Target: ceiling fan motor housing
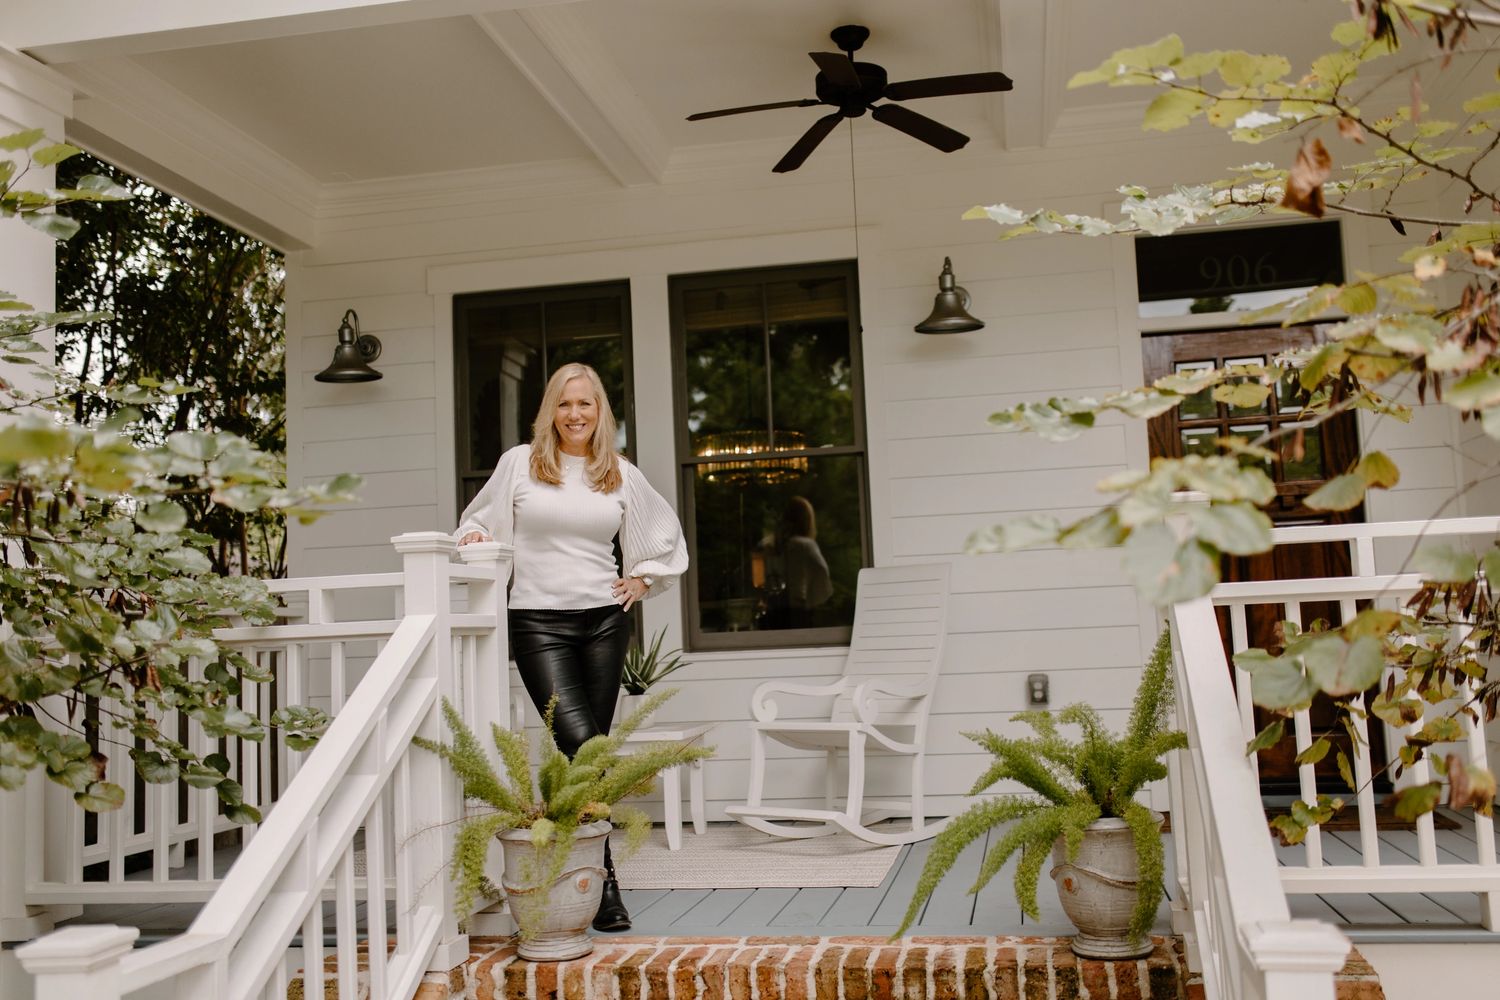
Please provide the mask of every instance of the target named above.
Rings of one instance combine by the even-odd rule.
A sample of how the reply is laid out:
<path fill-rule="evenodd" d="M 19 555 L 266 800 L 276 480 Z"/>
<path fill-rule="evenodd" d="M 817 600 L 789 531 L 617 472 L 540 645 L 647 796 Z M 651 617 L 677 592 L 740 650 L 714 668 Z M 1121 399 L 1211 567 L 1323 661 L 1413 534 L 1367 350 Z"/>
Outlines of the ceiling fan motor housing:
<path fill-rule="evenodd" d="M 860 86 L 856 88 L 833 83 L 820 71 L 815 78 L 815 94 L 821 102 L 839 108 L 844 117 L 855 118 L 864 114 L 868 106 L 881 98 L 887 85 L 888 75 L 883 67 L 873 63 L 854 62 L 853 66 L 859 78 Z"/>

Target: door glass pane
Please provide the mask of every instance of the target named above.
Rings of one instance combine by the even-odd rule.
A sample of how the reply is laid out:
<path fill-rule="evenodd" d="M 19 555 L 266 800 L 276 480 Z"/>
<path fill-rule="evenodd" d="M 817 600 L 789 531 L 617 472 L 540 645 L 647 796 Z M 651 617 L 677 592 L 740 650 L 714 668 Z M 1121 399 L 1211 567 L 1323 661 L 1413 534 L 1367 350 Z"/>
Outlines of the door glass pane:
<path fill-rule="evenodd" d="M 1182 428 L 1180 432 L 1183 455 L 1194 455 L 1211 456 L 1219 453 L 1215 442 L 1219 434 L 1218 427 L 1201 427 L 1199 428 Z"/>
<path fill-rule="evenodd" d="M 1242 424 L 1229 427 L 1229 436 L 1233 437 L 1248 443 L 1260 438 L 1267 432 L 1268 424 Z M 1258 459 L 1250 455 L 1242 455 L 1240 461 L 1241 466 L 1263 465 L 1269 474 L 1271 471 L 1269 461 L 1264 459 Z M 1266 443 L 1265 447 L 1272 447 Z"/>
<path fill-rule="evenodd" d="M 1228 409 L 1230 417 L 1243 416 L 1255 416 L 1269 413 L 1269 395 L 1266 400 L 1252 406 L 1238 406 L 1230 405 Z M 1241 365 L 1263 365 L 1265 360 L 1263 357 L 1241 357 L 1226 360 L 1226 367 Z M 1237 382 L 1252 382 L 1258 380 L 1248 376 L 1243 378 L 1230 380 L 1225 384 L 1233 384 Z"/>
<path fill-rule="evenodd" d="M 1281 452 L 1283 463 L 1283 481 L 1324 480 L 1327 476 L 1324 459 L 1322 434 L 1315 426 L 1307 425 L 1285 424 L 1279 429 L 1290 432 L 1282 439 Z M 1301 436 L 1300 445 L 1301 454 L 1298 458 L 1299 443 L 1298 437 L 1292 428 L 1305 427 L 1305 433 Z"/>
<path fill-rule="evenodd" d="M 800 628 L 848 627 L 852 622 L 854 597 L 861 560 L 862 523 L 859 488 L 862 460 L 856 456 L 827 456 L 801 460 L 801 465 L 742 463 L 738 469 L 705 472 L 705 466 L 687 468 L 695 495 L 696 568 L 699 626 L 704 633 L 764 631 Z"/>
<path fill-rule="evenodd" d="M 1217 404 L 1212 398 L 1210 389 L 1204 389 L 1187 398 L 1179 407 L 1179 419 L 1185 420 L 1200 419 L 1210 419 L 1217 416 Z M 1214 367 L 1214 361 L 1195 361 L 1175 363 L 1174 371 L 1178 373 L 1209 370 Z"/>
<path fill-rule="evenodd" d="M 816 447 L 853 444 L 854 440 L 854 413 L 850 335 L 846 278 L 834 276 L 766 284 L 773 393 L 772 404 L 778 448 Z"/>
<path fill-rule="evenodd" d="M 628 455 L 626 378 L 622 324 L 622 304 L 618 296 L 599 297 L 548 303 L 546 309 L 547 350 L 549 367 L 553 370 L 571 361 L 586 364 L 598 371 L 617 421 L 617 447 Z"/>
<path fill-rule="evenodd" d="M 542 311 L 539 304 L 529 303 L 479 309 L 471 312 L 468 363 L 469 469 L 493 469 L 501 452 L 530 439 L 530 426 L 540 402 L 541 389 L 546 377 L 543 371 Z"/>
<path fill-rule="evenodd" d="M 761 285 L 751 285 L 713 289 L 688 290 L 682 299 L 689 440 L 695 455 L 745 450 L 767 450 L 767 389 Z"/>

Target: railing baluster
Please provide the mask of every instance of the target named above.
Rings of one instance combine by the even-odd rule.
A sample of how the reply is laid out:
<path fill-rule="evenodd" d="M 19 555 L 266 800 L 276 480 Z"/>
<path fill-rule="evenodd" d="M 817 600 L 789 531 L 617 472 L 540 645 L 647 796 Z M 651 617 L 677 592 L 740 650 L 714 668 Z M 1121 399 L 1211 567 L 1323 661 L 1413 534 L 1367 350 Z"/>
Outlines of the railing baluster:
<path fill-rule="evenodd" d="M 312 902 L 304 918 L 302 930 L 303 944 L 303 996 L 309 998 L 325 996 L 324 959 L 324 939 L 322 889 L 316 878 L 317 847 L 319 842 L 317 823 L 314 819 L 302 847 L 304 854 L 302 861 L 304 867 L 303 878 L 310 893 Z"/>
<path fill-rule="evenodd" d="M 110 721 L 108 706 L 100 706 L 98 734 L 108 763 L 108 777 L 123 787 L 125 795 L 123 807 L 99 816 L 98 826 L 102 837 L 108 840 L 108 880 L 112 883 L 123 883 L 125 879 L 125 845 L 127 837 L 133 832 L 134 774 L 130 759 L 120 740 L 134 739 L 126 733 L 115 730 Z M 130 694 L 129 686 L 125 686 L 126 696 Z"/>
<path fill-rule="evenodd" d="M 413 870 L 412 852 L 397 849 L 395 859 L 396 877 L 395 894 L 398 949 L 413 936 L 412 910 L 416 885 L 416 874 Z M 395 818 L 395 836 L 396 846 L 406 843 L 413 834 L 414 822 L 412 815 L 412 791 L 410 781 L 410 751 L 403 753 L 393 776 Z"/>
<path fill-rule="evenodd" d="M 1362 861 L 1365 867 L 1378 867 L 1380 863 L 1380 849 L 1369 745 L 1367 718 L 1363 714 L 1349 716 L 1359 742 L 1351 748 L 1358 816 Z M 1352 622 L 1357 614 L 1356 601 L 1344 598 L 1340 603 L 1341 621 L 1345 624 Z"/>
<path fill-rule="evenodd" d="M 1302 799 L 1311 807 L 1316 807 L 1318 797 L 1315 768 L 1313 764 L 1298 765 L 1299 788 Z M 1307 709 L 1298 709 L 1293 716 L 1296 749 L 1299 755 L 1312 745 L 1310 713 Z M 1309 867 L 1322 867 L 1323 859 L 1320 825 L 1308 828 L 1304 842 L 1306 862 Z M 1286 617 L 1300 628 L 1307 627 L 1302 601 L 1288 601 L 1284 607 Z"/>
<path fill-rule="evenodd" d="M 330 695 L 331 713 L 335 714 L 342 709 L 346 698 L 346 644 L 341 641 L 335 641 L 330 644 Z"/>
<path fill-rule="evenodd" d="M 386 901 L 386 878 L 385 793 L 377 796 L 365 821 L 366 895 L 366 918 L 370 1000 L 386 1000 L 387 942 Z"/>
<path fill-rule="evenodd" d="M 355 882 L 355 857 L 354 846 L 352 841 L 342 852 L 335 874 L 335 916 L 337 984 L 339 997 L 356 997 L 358 969 Z"/>
<path fill-rule="evenodd" d="M 243 802 L 252 805 L 258 804 L 260 797 L 260 776 L 258 766 L 259 744 L 242 739 L 235 739 L 235 746 L 231 758 L 240 772 L 239 780 L 242 787 Z M 262 685 L 255 683 L 243 683 L 241 689 L 242 708 L 253 718 L 262 719 Z M 258 830 L 258 824 L 251 823 L 241 826 L 242 844 L 248 844 Z"/>
<path fill-rule="evenodd" d="M 195 812 L 198 850 L 198 881 L 210 881 L 214 879 L 214 839 L 218 810 L 217 795 L 213 788 L 203 789 L 192 789 L 189 793 L 190 808 Z M 190 721 L 190 738 L 189 745 L 196 754 L 204 756 L 211 752 L 209 747 L 210 739 L 198 721 Z M 196 680 L 201 680 L 203 667 L 201 662 L 195 659 L 189 662 L 189 676 Z"/>
<path fill-rule="evenodd" d="M 289 642 L 286 648 L 285 676 L 288 703 L 292 705 L 306 705 L 306 680 L 303 659 L 303 644 L 298 642 Z M 295 777 L 304 755 L 304 751 L 287 749 L 285 761 L 285 780 L 288 785 Z"/>

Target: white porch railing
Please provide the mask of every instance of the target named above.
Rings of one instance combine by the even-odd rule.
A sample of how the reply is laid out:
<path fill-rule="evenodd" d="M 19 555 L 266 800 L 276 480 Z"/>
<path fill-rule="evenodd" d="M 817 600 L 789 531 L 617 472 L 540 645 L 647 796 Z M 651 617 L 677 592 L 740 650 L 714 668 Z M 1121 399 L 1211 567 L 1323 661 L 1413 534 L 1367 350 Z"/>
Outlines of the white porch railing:
<path fill-rule="evenodd" d="M 1304 624 L 1303 606 L 1319 602 L 1338 602 L 1344 621 L 1354 617 L 1357 601 L 1368 599 L 1381 606 L 1398 606 L 1421 584 L 1416 573 L 1376 573 L 1376 543 L 1409 548 L 1417 538 L 1500 535 L 1500 517 L 1439 521 L 1280 528 L 1273 532 L 1277 545 L 1344 541 L 1351 549 L 1353 577 L 1220 584 L 1210 596 L 1173 607 L 1179 723 L 1191 740 L 1172 774 L 1172 810 L 1180 886 L 1173 919 L 1187 941 L 1190 968 L 1202 972 L 1208 1000 L 1296 1000 L 1333 997 L 1332 973 L 1343 963 L 1349 942 L 1339 930 L 1317 921 L 1290 920 L 1286 894 L 1329 892 L 1478 892 L 1484 925 L 1493 928 L 1500 885 L 1491 820 L 1476 816 L 1477 862 L 1440 864 L 1431 816 L 1417 822 L 1418 864 L 1380 856 L 1368 742 L 1354 754 L 1360 846 L 1359 864 L 1327 864 L 1318 827 L 1310 829 L 1300 866 L 1278 858 L 1267 830 L 1255 760 L 1244 749 L 1255 732 L 1248 674 L 1229 667 L 1214 607 L 1228 607 L 1233 651 L 1248 648 L 1246 607 L 1275 604 L 1283 618 Z M 1467 751 L 1472 762 L 1488 766 L 1482 726 L 1466 722 Z M 1314 741 L 1306 711 L 1294 715 L 1295 742 L 1299 753 Z M 1318 796 L 1313 766 L 1299 767 L 1300 795 L 1310 803 Z M 1430 781 L 1430 773 L 1420 766 L 1412 771 L 1413 780 Z"/>
<path fill-rule="evenodd" d="M 1500 867 L 1497 863 L 1492 818 L 1474 814 L 1476 853 L 1474 862 L 1441 863 L 1432 813 L 1416 821 L 1417 863 L 1383 855 L 1376 822 L 1376 800 L 1371 775 L 1388 761 L 1371 762 L 1367 719 L 1352 720 L 1362 742 L 1351 754 L 1356 785 L 1359 847 L 1357 863 L 1329 863 L 1320 827 L 1311 828 L 1303 844 L 1301 865 L 1288 861 L 1278 871 L 1288 893 L 1380 892 L 1385 893 L 1474 892 L 1478 895 L 1482 926 L 1495 931 L 1500 913 Z M 1212 604 L 1228 608 L 1233 651 L 1248 648 L 1246 608 L 1263 604 L 1278 608 L 1281 618 L 1305 626 L 1310 623 L 1309 604 L 1337 602 L 1343 622 L 1352 619 L 1361 600 L 1378 607 L 1399 608 L 1420 587 L 1420 575 L 1409 572 L 1377 572 L 1375 545 L 1381 541 L 1415 543 L 1479 535 L 1487 544 L 1500 535 L 1500 517 L 1479 517 L 1426 522 L 1417 521 L 1285 528 L 1274 531 L 1277 544 L 1344 542 L 1349 544 L 1354 575 L 1346 578 L 1224 583 L 1213 589 Z M 1459 749 L 1475 766 L 1489 768 L 1483 723 L 1463 716 L 1464 740 Z M 1248 740 L 1255 734 L 1249 674 L 1235 668 L 1240 734 Z M 1295 742 L 1299 754 L 1316 739 L 1306 709 L 1293 715 Z M 1318 797 L 1314 765 L 1306 764 L 1297 768 L 1301 799 L 1312 803 Z M 1385 743 L 1392 757 L 1407 735 L 1421 728 L 1421 721 L 1403 729 L 1387 727 Z M 1408 770 L 1409 779 L 1417 784 L 1432 781 L 1433 773 L 1425 760 Z M 1472 695 L 1473 683 L 1466 679 L 1457 684 L 1456 704 Z"/>
<path fill-rule="evenodd" d="M 220 883 L 213 880 L 213 834 L 217 805 L 212 788 L 192 793 L 198 800 L 190 832 L 183 829 L 173 786 L 149 786 L 146 814 L 159 818 L 150 833 L 151 880 L 127 880 L 121 859 L 142 834 L 119 820 L 108 832 L 109 878 L 105 883 L 40 881 L 28 890 L 28 901 L 95 901 L 102 888 L 133 900 L 208 898 L 186 934 L 134 951 L 135 927 L 67 927 L 16 950 L 22 965 L 36 977 L 37 1000 L 114 1000 L 143 989 L 180 998 L 285 998 L 289 948 L 302 933 L 303 996 L 324 995 L 325 898 L 331 897 L 339 996 L 408 1000 L 425 970 L 451 970 L 467 958 L 467 942 L 457 929 L 445 867 L 453 826 L 463 807 L 456 782 L 437 757 L 411 748 L 414 734 L 440 739 L 439 698 L 453 699 L 471 725 L 506 724 L 504 596 L 508 550 L 496 544 L 465 546 L 462 565 L 452 563 L 454 542 L 444 533 L 414 533 L 393 540 L 405 563 L 402 574 L 282 581 L 275 589 L 307 594 L 305 622 L 225 630 L 220 636 L 261 654 L 279 656 L 277 702 L 296 704 L 308 695 L 312 645 L 327 647 L 328 690 L 334 720 L 315 748 L 305 753 L 247 743 L 231 758 L 248 802 L 265 803 L 266 815 Z M 336 591 L 397 587 L 400 598 L 392 619 L 334 622 L 332 611 Z M 374 640 L 380 647 L 361 680 L 351 684 L 350 644 Z M 197 841 L 198 865 L 182 879 L 172 878 L 171 853 L 186 839 Z M 70 872 L 87 856 L 76 837 L 68 842 Z M 358 945 L 361 935 L 374 944 L 362 963 Z M 395 927 L 387 926 L 387 901 L 394 902 Z"/>

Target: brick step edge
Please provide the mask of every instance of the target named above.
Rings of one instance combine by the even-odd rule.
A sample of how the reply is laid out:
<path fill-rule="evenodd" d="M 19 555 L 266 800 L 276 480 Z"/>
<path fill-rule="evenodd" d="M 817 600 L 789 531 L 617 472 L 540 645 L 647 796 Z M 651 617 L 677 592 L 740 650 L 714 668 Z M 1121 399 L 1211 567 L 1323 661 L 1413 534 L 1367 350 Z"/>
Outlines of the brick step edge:
<path fill-rule="evenodd" d="M 1184 967 L 1180 945 L 1174 938 L 1156 938 L 1153 953 L 1137 961 L 1097 961 L 1076 958 L 1064 938 L 1022 937 L 914 937 L 892 942 L 883 937 L 615 937 L 598 939 L 594 952 L 578 960 L 554 963 L 519 960 L 510 941 L 472 940 L 467 995 L 475 1000 L 981 1000 L 1185 1000 Z"/>

